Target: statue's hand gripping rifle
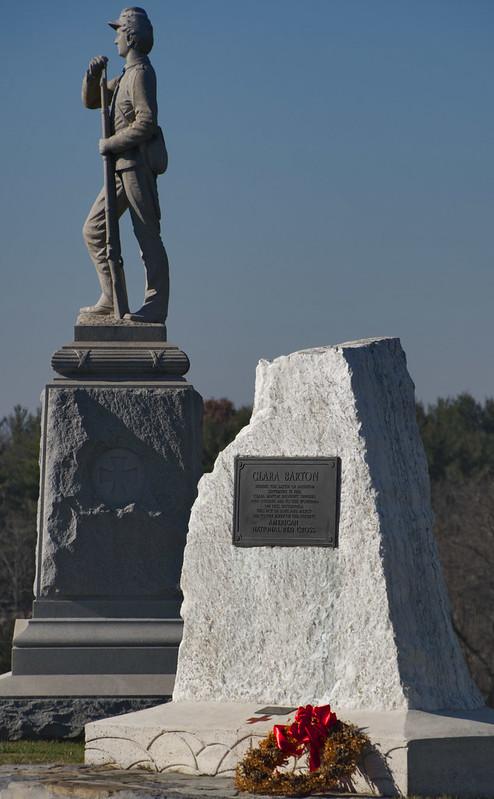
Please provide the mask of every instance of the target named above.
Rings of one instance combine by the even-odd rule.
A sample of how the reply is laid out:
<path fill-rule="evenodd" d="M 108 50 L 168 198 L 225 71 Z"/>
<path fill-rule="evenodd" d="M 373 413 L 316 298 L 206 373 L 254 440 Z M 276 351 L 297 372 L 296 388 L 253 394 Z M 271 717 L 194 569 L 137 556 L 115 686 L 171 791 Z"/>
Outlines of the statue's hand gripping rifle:
<path fill-rule="evenodd" d="M 117 208 L 117 202 L 114 158 L 112 154 L 103 154 L 104 171 L 105 212 L 106 230 L 106 254 L 110 272 L 112 284 L 114 315 L 115 319 L 122 319 L 125 313 L 129 313 L 129 309 L 121 249 Z M 107 71 L 106 64 L 101 74 L 100 85 L 101 95 L 102 131 L 103 138 L 109 138 L 111 135 L 110 114 L 108 100 Z"/>

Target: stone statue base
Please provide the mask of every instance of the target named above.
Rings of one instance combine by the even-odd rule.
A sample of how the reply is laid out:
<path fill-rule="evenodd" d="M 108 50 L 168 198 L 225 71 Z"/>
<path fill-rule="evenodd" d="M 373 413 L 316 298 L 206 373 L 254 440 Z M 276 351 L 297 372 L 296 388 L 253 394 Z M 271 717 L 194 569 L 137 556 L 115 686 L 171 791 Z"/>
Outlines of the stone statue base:
<path fill-rule="evenodd" d="M 105 714 L 116 712 L 108 702 L 112 698 L 163 701 L 172 690 L 182 629 L 179 611 L 182 599 L 179 583 L 189 515 L 201 470 L 202 443 L 201 436 L 202 399 L 183 376 L 188 367 L 187 355 L 165 341 L 165 325 L 124 324 L 76 325 L 74 341 L 55 354 L 52 365 L 62 375 L 47 385 L 43 396 L 40 491 L 38 514 L 37 568 L 32 619 L 17 620 L 14 634 L 11 677 L 0 679 L 0 726 L 2 730 L 2 697 L 22 696 L 25 709 L 28 697 L 61 695 L 105 698 Z M 137 707 L 128 704 L 117 712 Z"/>
<path fill-rule="evenodd" d="M 186 354 L 177 347 L 166 341 L 166 328 L 164 324 L 138 324 L 124 320 L 115 320 L 109 317 L 103 317 L 79 315 L 74 331 L 74 341 L 64 346 L 53 355 L 52 362 L 53 369 L 59 374 L 71 379 L 80 380 L 88 377 L 93 381 L 99 376 L 102 380 L 143 379 L 151 380 L 182 377 L 188 370 L 190 365 Z"/>
<path fill-rule="evenodd" d="M 374 745 L 364 757 L 348 789 L 363 796 L 426 796 L 453 795 L 464 798 L 494 797 L 494 710 L 485 708 L 469 711 L 447 711 L 434 713 L 412 710 L 371 712 L 337 708 L 339 718 L 362 728 L 370 737 Z M 293 721 L 294 713 L 277 713 L 277 707 L 265 708 L 260 703 L 175 702 L 86 725 L 86 764 L 91 765 L 116 764 L 121 768 L 139 767 L 150 771 L 232 777 L 237 763 L 247 751 L 271 731 L 274 724 L 287 724 Z M 296 766 L 304 767 L 301 759 Z"/>

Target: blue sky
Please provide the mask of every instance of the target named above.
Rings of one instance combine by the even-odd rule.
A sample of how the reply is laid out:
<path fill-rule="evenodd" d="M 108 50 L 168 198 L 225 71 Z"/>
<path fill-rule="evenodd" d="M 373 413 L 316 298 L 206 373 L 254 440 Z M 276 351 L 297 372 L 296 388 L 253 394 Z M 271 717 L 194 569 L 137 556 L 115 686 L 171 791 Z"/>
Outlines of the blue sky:
<path fill-rule="evenodd" d="M 492 341 L 494 178 L 492 77 L 494 73 L 494 3 L 490 0 L 151 0 L 144 5 L 154 23 L 156 44 L 151 57 L 157 73 L 160 116 L 170 154 L 170 171 L 159 181 L 172 283 L 168 338 L 190 354 L 191 380 L 204 397 L 226 396 L 238 403 L 252 402 L 256 362 L 298 349 L 376 335 L 400 336 L 419 398 L 427 402 L 467 390 L 480 399 L 494 395 Z M 3 227 L 1 258 L 0 416 L 19 403 L 35 408 L 42 387 L 51 377 L 50 354 L 70 339 L 78 307 L 98 298 L 96 278 L 81 238 L 82 223 L 102 181 L 102 168 L 97 149 L 100 118 L 80 105 L 80 81 L 90 56 L 101 53 L 110 56 L 112 75 L 122 68 L 106 21 L 117 17 L 122 5 L 111 0 L 21 1 L 1 9 L 5 37 L 2 72 L 2 181 L 0 210 Z M 138 308 L 143 295 L 143 271 L 128 220 L 122 221 L 122 238 L 131 305 Z"/>

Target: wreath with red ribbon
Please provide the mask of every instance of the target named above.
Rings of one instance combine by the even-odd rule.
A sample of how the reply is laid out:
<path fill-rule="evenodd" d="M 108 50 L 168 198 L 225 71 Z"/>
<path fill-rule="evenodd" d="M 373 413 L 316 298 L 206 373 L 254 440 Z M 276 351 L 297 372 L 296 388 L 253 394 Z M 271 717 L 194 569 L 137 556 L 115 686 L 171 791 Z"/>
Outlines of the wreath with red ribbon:
<path fill-rule="evenodd" d="M 272 731 L 257 746 L 247 752 L 236 768 L 235 785 L 239 790 L 251 793 L 272 794 L 292 796 L 301 796 L 323 791 L 352 790 L 351 778 L 356 770 L 363 752 L 370 744 L 369 738 L 355 726 L 340 721 L 329 705 L 319 706 L 306 705 L 297 709 L 293 723 L 289 725 L 275 725 Z M 308 754 L 308 770 L 280 770 L 287 765 L 290 757 L 299 758 Z"/>

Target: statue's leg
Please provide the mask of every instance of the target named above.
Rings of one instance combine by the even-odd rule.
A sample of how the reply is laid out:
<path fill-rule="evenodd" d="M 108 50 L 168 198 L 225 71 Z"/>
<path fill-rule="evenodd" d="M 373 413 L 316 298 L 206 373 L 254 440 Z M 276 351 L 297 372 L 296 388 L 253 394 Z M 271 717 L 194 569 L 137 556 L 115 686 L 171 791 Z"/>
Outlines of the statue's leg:
<path fill-rule="evenodd" d="M 113 298 L 111 277 L 106 255 L 106 233 L 105 210 L 105 200 L 104 189 L 102 189 L 96 199 L 83 226 L 83 237 L 90 256 L 94 264 L 100 284 L 102 293 L 95 306 L 90 306 L 82 311 L 98 313 L 99 311 L 109 313 L 113 311 Z M 116 178 L 117 200 L 117 211 L 119 218 L 128 207 L 127 197 L 120 179 L 117 174 Z"/>
<path fill-rule="evenodd" d="M 167 317 L 169 293 L 169 270 L 167 254 L 160 235 L 160 211 L 155 177 L 151 171 L 144 167 L 120 172 L 130 211 L 134 232 L 139 244 L 146 274 L 144 305 L 134 314 L 149 322 L 164 322 Z"/>

